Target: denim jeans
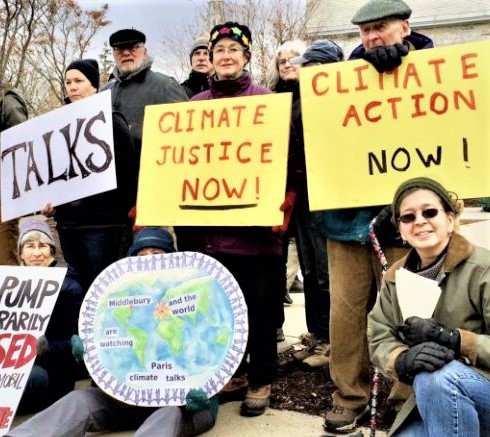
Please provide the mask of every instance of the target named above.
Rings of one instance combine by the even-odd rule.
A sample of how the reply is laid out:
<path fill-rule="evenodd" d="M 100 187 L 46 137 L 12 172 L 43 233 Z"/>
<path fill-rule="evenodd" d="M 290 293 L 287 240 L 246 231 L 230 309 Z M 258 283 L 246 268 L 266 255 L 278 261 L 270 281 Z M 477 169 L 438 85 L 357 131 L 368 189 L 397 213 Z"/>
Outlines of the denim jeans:
<path fill-rule="evenodd" d="M 454 360 L 437 371 L 429 373 L 425 372 L 418 374 L 415 378 L 413 386 L 416 398 L 419 415 L 411 414 L 412 420 L 401 428 L 395 435 L 399 437 L 454 437 L 458 436 L 471 437 L 490 436 L 490 380 L 470 367 L 458 361 Z"/>
<path fill-rule="evenodd" d="M 124 228 L 124 226 L 110 226 L 112 227 L 98 228 L 70 229 L 62 227 L 58 227 L 58 231 L 60 243 L 65 261 L 75 272 L 85 294 L 93 281 L 103 269 L 119 259 L 119 249 Z"/>

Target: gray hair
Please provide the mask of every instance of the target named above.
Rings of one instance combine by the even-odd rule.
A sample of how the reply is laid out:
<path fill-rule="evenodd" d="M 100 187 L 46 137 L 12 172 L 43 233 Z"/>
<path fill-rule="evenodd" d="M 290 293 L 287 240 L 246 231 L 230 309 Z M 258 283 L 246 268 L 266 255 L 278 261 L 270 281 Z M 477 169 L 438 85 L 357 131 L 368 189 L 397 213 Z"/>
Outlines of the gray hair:
<path fill-rule="evenodd" d="M 56 248 L 52 239 L 43 232 L 37 230 L 33 230 L 24 234 L 19 241 L 18 248 L 19 255 L 22 250 L 23 246 L 27 243 L 35 241 L 40 241 L 43 243 L 48 244 L 51 248 L 51 255 L 54 255 L 56 251 Z"/>
<path fill-rule="evenodd" d="M 290 41 L 287 41 L 281 45 L 276 49 L 275 54 L 269 65 L 267 73 L 267 87 L 272 90 L 275 90 L 280 78 L 279 74 L 278 63 L 279 56 L 284 52 L 293 52 L 296 56 L 300 56 L 305 52 L 307 47 L 305 42 L 299 39 L 295 39 Z"/>

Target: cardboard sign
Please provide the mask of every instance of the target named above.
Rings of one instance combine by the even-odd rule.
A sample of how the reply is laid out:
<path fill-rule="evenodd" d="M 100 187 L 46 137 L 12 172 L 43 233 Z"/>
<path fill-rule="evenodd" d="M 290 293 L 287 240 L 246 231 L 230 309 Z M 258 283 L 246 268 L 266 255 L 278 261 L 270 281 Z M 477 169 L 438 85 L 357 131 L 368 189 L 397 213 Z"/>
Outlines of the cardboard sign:
<path fill-rule="evenodd" d="M 233 375 L 244 355 L 248 337 L 247 306 L 237 282 L 224 266 L 209 256 L 193 252 L 174 253 L 124 258 L 106 268 L 94 281 L 82 304 L 79 321 L 79 333 L 85 347 L 84 358 L 91 377 L 104 392 L 121 401 L 133 405 L 150 406 L 183 405 L 189 389 L 200 388 L 210 397 L 217 393 Z"/>
<path fill-rule="evenodd" d="M 1 217 L 3 221 L 39 211 L 49 202 L 54 206 L 117 188 L 114 156 L 111 95 L 109 90 L 65 106 L 1 132 Z"/>
<path fill-rule="evenodd" d="M 284 199 L 286 179 L 291 108 L 291 94 L 273 94 L 254 96 L 147 106 L 145 112 L 137 205 L 137 225 L 261 225 L 266 226 L 282 224 L 283 215 L 279 208 Z"/>
<path fill-rule="evenodd" d="M 300 69 L 301 94 L 310 209 L 315 210 L 389 204 L 398 184 L 412 177 L 426 176 L 439 180 L 448 190 L 456 192 L 459 198 L 490 196 L 490 125 L 487 120 L 490 113 L 490 41 L 472 43 L 410 52 L 403 60 L 402 65 L 390 73 L 378 74 L 372 65 L 362 60 L 335 63 Z"/>
<path fill-rule="evenodd" d="M 7 433 L 10 428 L 37 354 L 37 339 L 45 333 L 52 312 L 67 270 L 66 268 L 50 267 L 32 267 L 0 266 L 0 435 Z"/>

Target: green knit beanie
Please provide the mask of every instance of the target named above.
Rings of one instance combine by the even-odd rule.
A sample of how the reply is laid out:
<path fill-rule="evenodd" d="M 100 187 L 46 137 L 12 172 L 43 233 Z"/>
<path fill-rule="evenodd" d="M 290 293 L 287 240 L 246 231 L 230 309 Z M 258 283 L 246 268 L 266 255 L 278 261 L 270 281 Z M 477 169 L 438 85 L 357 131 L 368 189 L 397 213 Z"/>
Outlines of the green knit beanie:
<path fill-rule="evenodd" d="M 445 210 L 456 213 L 455 202 L 456 198 L 449 193 L 440 183 L 432 179 L 424 177 L 419 177 L 410 179 L 402 183 L 398 188 L 395 193 L 392 205 L 393 216 L 392 216 L 394 223 L 399 217 L 400 212 L 399 210 L 402 200 L 410 193 L 417 189 L 426 189 L 432 191 L 440 198 Z"/>

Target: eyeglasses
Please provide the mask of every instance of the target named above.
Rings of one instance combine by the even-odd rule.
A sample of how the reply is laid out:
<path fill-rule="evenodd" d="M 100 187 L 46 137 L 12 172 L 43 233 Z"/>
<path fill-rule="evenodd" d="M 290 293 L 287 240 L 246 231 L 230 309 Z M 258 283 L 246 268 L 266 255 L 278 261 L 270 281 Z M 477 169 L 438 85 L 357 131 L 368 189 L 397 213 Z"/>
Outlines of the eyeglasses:
<path fill-rule="evenodd" d="M 424 218 L 429 219 L 435 218 L 438 215 L 439 211 L 445 211 L 442 209 L 432 208 L 428 208 L 426 209 L 421 211 L 421 214 Z M 414 213 L 406 213 L 408 214 L 401 215 L 398 219 L 399 222 L 405 223 L 405 224 L 414 222 L 416 219 L 416 214 Z"/>
<path fill-rule="evenodd" d="M 232 47 L 228 48 L 222 47 L 216 47 L 216 48 L 212 50 L 213 54 L 213 56 L 222 56 L 226 53 L 233 57 L 234 56 L 238 56 L 239 53 L 243 53 L 245 51 L 244 50 L 238 47 Z"/>
<path fill-rule="evenodd" d="M 127 50 L 134 52 L 144 46 L 144 44 L 140 42 L 140 43 L 126 45 L 122 45 L 115 47 L 113 47 L 113 51 L 118 54 L 123 52 Z"/>
<path fill-rule="evenodd" d="M 290 61 L 290 57 L 289 59 L 282 59 L 278 60 L 278 66 L 285 66 L 287 62 L 288 63 L 291 65 L 292 65 Z"/>

